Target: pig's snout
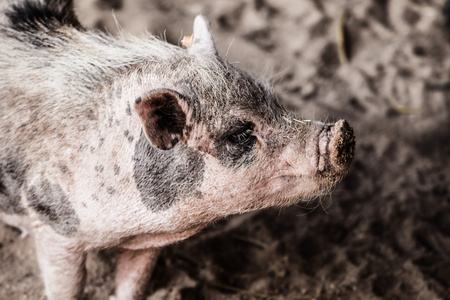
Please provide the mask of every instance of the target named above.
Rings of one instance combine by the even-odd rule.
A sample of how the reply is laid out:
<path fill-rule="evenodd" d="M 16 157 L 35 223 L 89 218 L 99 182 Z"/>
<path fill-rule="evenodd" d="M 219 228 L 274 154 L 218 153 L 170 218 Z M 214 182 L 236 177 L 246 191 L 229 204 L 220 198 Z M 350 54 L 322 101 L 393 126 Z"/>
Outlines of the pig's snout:
<path fill-rule="evenodd" d="M 355 143 L 355 139 L 353 134 L 353 130 L 346 121 L 342 119 L 337 122 L 330 128 L 331 138 L 328 145 L 329 156 L 329 160 L 331 168 L 331 172 L 337 175 L 344 175 L 348 170 L 352 161 L 354 154 Z"/>
<path fill-rule="evenodd" d="M 288 203 L 295 201 L 310 199 L 316 196 L 328 194 L 334 185 L 345 176 L 351 164 L 354 155 L 355 139 L 353 134 L 353 130 L 345 120 L 341 120 L 333 124 L 327 124 L 316 122 L 310 124 L 300 128 L 309 130 L 310 135 L 307 142 L 303 144 L 294 139 L 288 146 L 283 149 L 280 161 L 280 166 L 275 174 L 271 183 L 269 186 L 269 190 L 281 191 L 283 197 L 288 199 Z"/>
<path fill-rule="evenodd" d="M 323 175 L 327 177 L 340 176 L 345 175 L 350 165 L 353 158 L 355 142 L 353 134 L 353 130 L 345 120 L 341 120 L 332 125 L 324 126 L 319 135 L 318 142 L 318 161 L 317 170 Z"/>

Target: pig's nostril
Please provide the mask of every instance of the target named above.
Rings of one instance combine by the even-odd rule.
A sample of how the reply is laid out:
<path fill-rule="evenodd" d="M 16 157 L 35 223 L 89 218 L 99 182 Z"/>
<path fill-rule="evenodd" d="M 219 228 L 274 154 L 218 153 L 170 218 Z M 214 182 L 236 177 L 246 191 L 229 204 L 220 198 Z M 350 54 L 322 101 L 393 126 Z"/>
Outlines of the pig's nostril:
<path fill-rule="evenodd" d="M 352 160 L 354 155 L 355 139 L 353 134 L 353 130 L 345 120 L 340 120 L 334 124 L 333 137 L 330 144 L 330 159 L 331 163 L 336 170 L 342 172 L 346 172 L 350 166 Z"/>
<path fill-rule="evenodd" d="M 349 130 L 353 131 L 351 127 L 349 125 L 346 120 L 342 119 L 343 120 L 339 120 L 334 126 L 339 128 L 339 131 L 342 132 Z"/>

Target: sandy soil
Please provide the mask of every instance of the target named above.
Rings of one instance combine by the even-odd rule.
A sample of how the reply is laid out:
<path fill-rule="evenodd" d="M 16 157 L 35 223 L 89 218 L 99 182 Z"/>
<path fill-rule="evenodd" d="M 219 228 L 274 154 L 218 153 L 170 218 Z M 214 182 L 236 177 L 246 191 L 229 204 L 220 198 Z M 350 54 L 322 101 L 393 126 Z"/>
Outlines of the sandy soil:
<path fill-rule="evenodd" d="M 450 299 L 450 91 L 439 85 L 450 80 L 450 32 L 443 14 L 444 0 L 332 0 L 236 0 L 232 1 L 116 0 L 81 0 L 77 5 L 81 21 L 86 25 L 117 32 L 110 10 L 114 9 L 118 21 L 125 30 L 138 34 L 144 29 L 167 38 L 170 43 L 178 43 L 181 37 L 190 33 L 195 15 L 201 13 L 211 21 L 220 53 L 241 67 L 273 82 L 280 99 L 306 119 L 335 120 L 346 118 L 354 128 L 357 139 L 356 157 L 348 175 L 330 197 L 282 210 L 269 210 L 235 217 L 217 224 L 185 242 L 168 247 L 163 252 L 148 288 L 148 299 L 422 299 Z M 0 299 L 44 299 L 32 239 L 22 240 L 15 229 L 0 224 Z M 106 299 L 113 293 L 114 249 L 91 254 L 88 259 L 87 299 Z M 340 61 L 336 42 L 338 22 L 345 10 L 347 17 L 345 22 L 348 63 Z"/>

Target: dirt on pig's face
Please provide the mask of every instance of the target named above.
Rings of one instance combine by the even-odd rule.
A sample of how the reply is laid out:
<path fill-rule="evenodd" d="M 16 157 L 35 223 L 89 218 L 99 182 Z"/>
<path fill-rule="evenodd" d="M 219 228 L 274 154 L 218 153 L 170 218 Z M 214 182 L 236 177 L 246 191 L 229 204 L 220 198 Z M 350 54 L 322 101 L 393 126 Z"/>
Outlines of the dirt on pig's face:
<path fill-rule="evenodd" d="M 346 174 L 352 160 L 355 143 L 351 127 L 343 120 L 333 124 L 325 124 L 318 122 L 302 121 L 296 118 L 280 105 L 271 88 L 257 79 L 218 58 L 214 67 L 215 72 L 197 67 L 189 82 L 177 82 L 178 91 L 164 90 L 159 92 L 173 104 L 164 115 L 174 118 L 165 125 L 179 128 L 175 130 L 170 129 L 163 134 L 164 138 L 158 138 L 159 132 L 151 133 L 145 130 L 145 123 L 156 124 L 143 120 L 144 130 L 152 143 L 162 150 L 157 150 L 162 160 L 169 158 L 176 163 L 161 169 L 159 173 L 170 171 L 172 178 L 167 178 L 167 182 L 174 179 L 176 184 L 168 189 L 172 191 L 177 190 L 176 197 L 164 197 L 173 203 L 182 197 L 185 202 L 189 202 L 189 207 L 211 212 L 218 217 L 274 206 L 283 206 L 329 193 L 330 189 Z M 149 111 L 153 108 L 139 110 L 139 105 L 148 101 L 145 97 L 136 103 L 137 111 Z M 161 208 L 170 206 L 167 201 Z"/>

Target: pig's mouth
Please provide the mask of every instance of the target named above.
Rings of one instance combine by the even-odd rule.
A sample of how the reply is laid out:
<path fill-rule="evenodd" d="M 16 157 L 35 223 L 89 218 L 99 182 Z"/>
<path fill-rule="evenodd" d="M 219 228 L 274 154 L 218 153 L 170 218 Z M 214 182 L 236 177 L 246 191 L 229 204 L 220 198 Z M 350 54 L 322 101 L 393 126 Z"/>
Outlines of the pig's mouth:
<path fill-rule="evenodd" d="M 319 133 L 317 149 L 318 153 L 317 162 L 317 169 L 320 175 L 327 178 L 335 178 L 338 180 L 345 175 L 349 168 L 354 155 L 355 139 L 354 141 L 353 130 L 345 120 L 341 120 L 330 126 L 324 126 L 323 130 Z"/>

